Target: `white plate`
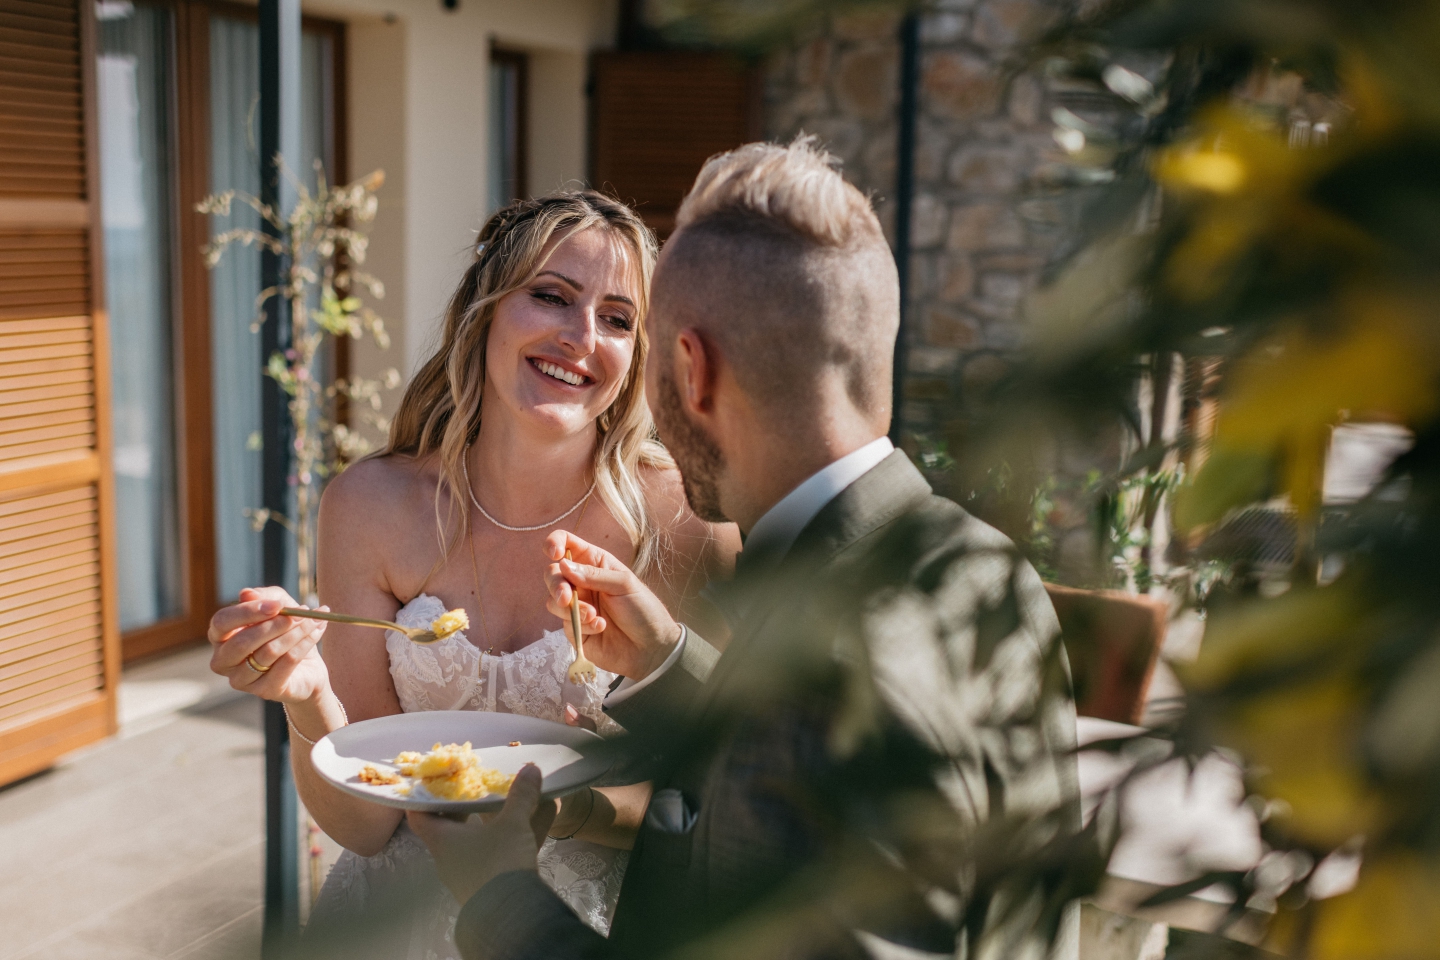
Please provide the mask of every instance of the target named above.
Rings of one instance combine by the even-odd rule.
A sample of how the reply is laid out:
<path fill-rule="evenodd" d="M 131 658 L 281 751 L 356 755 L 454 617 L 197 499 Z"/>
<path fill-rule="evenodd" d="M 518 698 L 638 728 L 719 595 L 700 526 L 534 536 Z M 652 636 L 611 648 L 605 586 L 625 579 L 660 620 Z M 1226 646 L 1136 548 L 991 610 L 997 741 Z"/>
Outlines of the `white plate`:
<path fill-rule="evenodd" d="M 320 775 L 343 791 L 381 805 L 428 812 L 453 813 L 498 810 L 505 798 L 494 796 L 472 801 L 449 801 L 431 797 L 418 783 L 408 797 L 397 792 L 397 786 L 360 783 L 358 773 L 369 764 L 384 772 L 396 770 L 391 760 L 403 751 L 428 752 L 435 743 L 471 743 L 482 766 L 513 774 L 527 763 L 535 763 L 543 773 L 542 791 L 546 798 L 563 796 L 594 782 L 607 772 L 612 760 L 596 748 L 604 741 L 588 730 L 526 716 L 474 711 L 434 711 L 398 714 L 350 724 L 322 738 L 311 750 L 311 761 Z M 520 746 L 510 747 L 510 741 L 520 741 Z"/>

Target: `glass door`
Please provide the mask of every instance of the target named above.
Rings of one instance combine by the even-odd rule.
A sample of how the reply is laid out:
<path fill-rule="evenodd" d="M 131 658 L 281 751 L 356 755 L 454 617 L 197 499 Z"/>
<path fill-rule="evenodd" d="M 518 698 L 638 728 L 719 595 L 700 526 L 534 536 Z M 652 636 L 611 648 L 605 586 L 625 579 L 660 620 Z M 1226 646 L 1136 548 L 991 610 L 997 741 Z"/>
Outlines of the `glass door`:
<path fill-rule="evenodd" d="M 258 28 L 253 11 L 234 4 L 199 0 L 98 0 L 95 4 L 100 168 L 106 299 L 110 310 L 113 431 L 118 606 L 124 657 L 131 659 L 202 638 L 213 609 L 234 599 L 240 587 L 261 583 L 261 539 L 244 512 L 260 505 L 260 338 L 252 329 L 259 286 L 259 257 L 254 248 L 233 247 L 213 272 L 206 272 L 198 252 L 214 229 L 259 223 L 247 206 L 234 205 L 242 215 L 222 224 L 193 210 L 203 195 L 232 188 L 258 195 L 259 162 L 255 129 L 258 94 Z M 339 24 L 307 19 L 302 39 L 302 145 L 294 173 L 313 188 L 317 158 L 331 176 L 344 177 L 336 116 L 344 33 Z M 335 373 L 343 357 L 330 358 Z"/>
<path fill-rule="evenodd" d="M 104 231 L 106 293 L 111 325 L 111 364 L 119 622 L 124 632 L 182 615 L 185 608 L 179 487 L 177 476 L 174 280 L 174 169 L 171 95 L 173 70 L 172 23 L 170 9 L 109 1 L 97 4 L 97 73 L 102 212 Z"/>

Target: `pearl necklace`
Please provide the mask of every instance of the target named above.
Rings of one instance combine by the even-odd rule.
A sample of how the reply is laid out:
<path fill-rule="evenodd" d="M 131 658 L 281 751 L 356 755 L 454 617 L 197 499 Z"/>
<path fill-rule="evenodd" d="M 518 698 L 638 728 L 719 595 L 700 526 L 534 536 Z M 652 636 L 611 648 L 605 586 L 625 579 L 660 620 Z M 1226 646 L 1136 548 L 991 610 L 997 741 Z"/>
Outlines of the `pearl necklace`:
<path fill-rule="evenodd" d="M 468 472 L 468 450 L 462 461 L 462 468 L 471 502 L 480 513 L 492 524 L 502 529 L 513 532 L 533 532 L 554 526 L 572 514 L 584 504 L 593 493 L 598 483 L 598 477 L 582 497 L 573 506 L 551 521 L 531 526 L 512 526 L 501 522 L 488 513 L 479 502 L 474 493 L 472 484 Z"/>

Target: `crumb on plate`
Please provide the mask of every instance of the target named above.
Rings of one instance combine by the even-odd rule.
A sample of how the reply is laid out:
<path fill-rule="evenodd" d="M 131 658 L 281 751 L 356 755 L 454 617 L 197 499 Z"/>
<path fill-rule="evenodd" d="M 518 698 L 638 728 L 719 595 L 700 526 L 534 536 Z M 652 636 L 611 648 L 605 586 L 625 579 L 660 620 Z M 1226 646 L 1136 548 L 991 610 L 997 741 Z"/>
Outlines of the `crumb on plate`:
<path fill-rule="evenodd" d="M 401 783 L 402 778 L 398 773 L 382 771 L 373 765 L 365 765 L 357 776 L 360 782 L 373 785 L 391 785 Z"/>

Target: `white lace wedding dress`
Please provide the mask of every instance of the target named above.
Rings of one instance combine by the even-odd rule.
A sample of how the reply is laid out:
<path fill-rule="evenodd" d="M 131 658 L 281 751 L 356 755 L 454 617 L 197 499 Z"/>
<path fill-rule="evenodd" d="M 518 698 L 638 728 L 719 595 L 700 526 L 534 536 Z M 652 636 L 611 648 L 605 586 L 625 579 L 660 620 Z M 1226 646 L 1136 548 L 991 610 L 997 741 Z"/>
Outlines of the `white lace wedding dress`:
<path fill-rule="evenodd" d="M 516 652 L 498 655 L 484 654 L 459 633 L 432 645 L 416 645 L 393 631 L 387 634 L 388 665 L 403 711 L 470 710 L 509 712 L 561 722 L 567 702 L 594 722 L 604 736 L 620 729 L 600 708 L 614 675 L 603 671 L 586 685 L 569 684 L 565 675 L 574 653 L 563 631 L 554 630 Z M 425 847 L 403 822 L 381 853 L 369 858 L 345 850 L 324 884 L 311 917 L 311 931 L 352 931 L 367 922 L 384 929 L 377 938 L 362 938 L 388 960 L 459 960 L 452 933 L 460 906 L 440 882 L 433 861 Z M 582 919 L 601 933 L 608 932 L 629 854 L 623 851 L 574 839 L 546 841 L 538 856 L 541 876 Z M 422 593 L 398 611 L 396 622 L 408 627 L 426 626 L 446 610 L 441 600 Z"/>

